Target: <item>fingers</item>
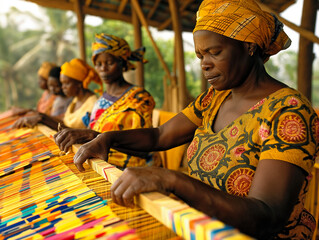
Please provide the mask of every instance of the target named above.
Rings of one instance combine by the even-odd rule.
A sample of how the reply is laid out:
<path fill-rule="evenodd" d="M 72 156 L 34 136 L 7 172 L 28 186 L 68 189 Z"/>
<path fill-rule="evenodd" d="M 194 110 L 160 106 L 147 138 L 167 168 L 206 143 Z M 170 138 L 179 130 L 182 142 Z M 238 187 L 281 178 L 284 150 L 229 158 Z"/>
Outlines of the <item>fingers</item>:
<path fill-rule="evenodd" d="M 134 197 L 140 193 L 138 190 L 139 189 L 135 189 L 133 184 L 129 184 L 129 181 L 122 181 L 123 178 L 126 178 L 123 175 L 112 185 L 111 190 L 111 196 L 113 201 L 118 204 L 123 206 L 132 207 L 135 205 L 134 202 Z"/>
<path fill-rule="evenodd" d="M 63 130 L 55 134 L 54 137 L 55 142 L 61 151 L 67 152 L 69 149 L 69 148 L 75 143 L 71 141 L 71 137 L 69 131 L 69 129 L 63 129 Z"/>
<path fill-rule="evenodd" d="M 80 172 L 84 172 L 85 170 L 83 166 L 83 164 L 87 159 L 91 158 L 90 154 L 85 149 L 85 147 L 81 146 L 78 151 L 75 155 L 73 159 L 73 161 L 75 165 Z"/>
<path fill-rule="evenodd" d="M 19 119 L 13 124 L 12 128 L 17 128 L 17 129 L 25 127 L 29 127 L 30 125 L 28 123 L 27 118 L 23 117 Z"/>

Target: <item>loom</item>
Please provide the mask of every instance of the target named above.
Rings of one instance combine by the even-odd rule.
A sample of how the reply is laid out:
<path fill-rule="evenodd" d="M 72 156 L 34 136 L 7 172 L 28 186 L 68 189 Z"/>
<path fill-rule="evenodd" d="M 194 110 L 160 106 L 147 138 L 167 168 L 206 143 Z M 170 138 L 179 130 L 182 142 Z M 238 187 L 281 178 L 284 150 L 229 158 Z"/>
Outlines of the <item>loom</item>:
<path fill-rule="evenodd" d="M 150 193 L 140 194 L 136 199 L 137 206 L 133 208 L 126 208 L 113 203 L 110 197 L 110 185 L 122 174 L 120 170 L 104 161 L 97 159 L 87 160 L 86 170 L 83 174 L 77 170 L 73 163 L 74 153 L 62 156 L 52 137 L 55 132 L 46 126 L 40 125 L 34 129 L 11 129 L 11 125 L 17 119 L 13 118 L 0 119 L 0 239 L 151 239 L 207 239 L 244 240 L 252 238 L 225 224 L 194 209 L 177 199 L 158 193 Z M 79 146 L 75 145 L 72 152 L 76 152 Z"/>

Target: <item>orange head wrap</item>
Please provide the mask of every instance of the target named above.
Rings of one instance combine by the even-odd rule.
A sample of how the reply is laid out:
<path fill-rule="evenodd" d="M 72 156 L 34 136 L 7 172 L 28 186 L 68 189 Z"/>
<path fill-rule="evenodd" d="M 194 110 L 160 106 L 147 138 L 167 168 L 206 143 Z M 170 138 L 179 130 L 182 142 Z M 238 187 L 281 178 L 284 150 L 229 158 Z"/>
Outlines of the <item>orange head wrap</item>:
<path fill-rule="evenodd" d="M 283 30 L 283 24 L 278 20 L 276 16 L 262 10 L 254 0 L 204 0 L 201 4 L 197 13 L 196 25 L 193 31 L 193 33 L 199 30 L 207 30 L 241 41 L 255 43 L 261 48 L 262 52 L 266 57 L 265 61 L 267 61 L 269 57 L 290 46 L 291 41 Z"/>
<path fill-rule="evenodd" d="M 87 89 L 89 85 L 92 81 L 96 83 L 101 87 L 98 91 L 101 95 L 103 88 L 103 84 L 99 76 L 96 72 L 94 68 L 93 68 L 85 62 L 83 60 L 75 58 L 76 59 L 73 59 L 69 62 L 64 63 L 61 67 L 61 74 L 65 75 L 71 78 L 82 82 L 83 88 Z"/>
<path fill-rule="evenodd" d="M 92 60 L 95 66 L 95 60 L 97 55 L 104 52 L 108 53 L 121 58 L 127 62 L 127 69 L 125 69 L 125 71 L 133 69 L 135 69 L 135 66 L 129 61 L 139 61 L 143 63 L 147 63 L 147 60 L 144 59 L 143 56 L 145 52 L 145 47 L 142 47 L 133 51 L 132 52 L 127 42 L 123 39 L 119 37 L 113 35 L 102 33 L 100 34 L 96 34 L 95 37 L 95 41 L 92 45 Z"/>
<path fill-rule="evenodd" d="M 53 64 L 55 63 L 45 62 L 47 61 L 43 62 L 41 66 L 38 71 L 38 75 L 42 77 L 47 80 L 48 80 L 50 70 L 57 65 Z"/>

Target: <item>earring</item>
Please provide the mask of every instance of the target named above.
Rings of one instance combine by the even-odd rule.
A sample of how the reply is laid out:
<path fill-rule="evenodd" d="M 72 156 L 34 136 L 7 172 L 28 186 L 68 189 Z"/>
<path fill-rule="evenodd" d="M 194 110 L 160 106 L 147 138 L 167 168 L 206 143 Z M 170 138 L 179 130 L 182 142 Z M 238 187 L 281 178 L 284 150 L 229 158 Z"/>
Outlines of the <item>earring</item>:
<path fill-rule="evenodd" d="M 249 55 L 252 57 L 254 55 L 254 51 L 253 50 L 249 50 Z"/>

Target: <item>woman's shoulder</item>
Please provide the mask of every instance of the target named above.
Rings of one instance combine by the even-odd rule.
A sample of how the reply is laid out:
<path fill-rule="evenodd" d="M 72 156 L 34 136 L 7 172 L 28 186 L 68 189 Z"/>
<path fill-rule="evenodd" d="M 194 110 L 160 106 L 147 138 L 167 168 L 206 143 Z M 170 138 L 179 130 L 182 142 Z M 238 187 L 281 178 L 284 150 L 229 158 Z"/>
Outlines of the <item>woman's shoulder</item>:
<path fill-rule="evenodd" d="M 289 87 L 285 87 L 280 89 L 269 96 L 268 99 L 272 102 L 277 104 L 275 105 L 280 105 L 284 107 L 292 106 L 293 107 L 299 107 L 304 106 L 312 108 L 310 101 L 299 91 L 295 89 Z"/>
<path fill-rule="evenodd" d="M 152 99 L 154 98 L 152 96 L 144 87 L 133 85 L 132 86 L 127 92 L 126 97 L 133 96 L 135 99 L 136 97 L 142 100 L 143 98 Z"/>

